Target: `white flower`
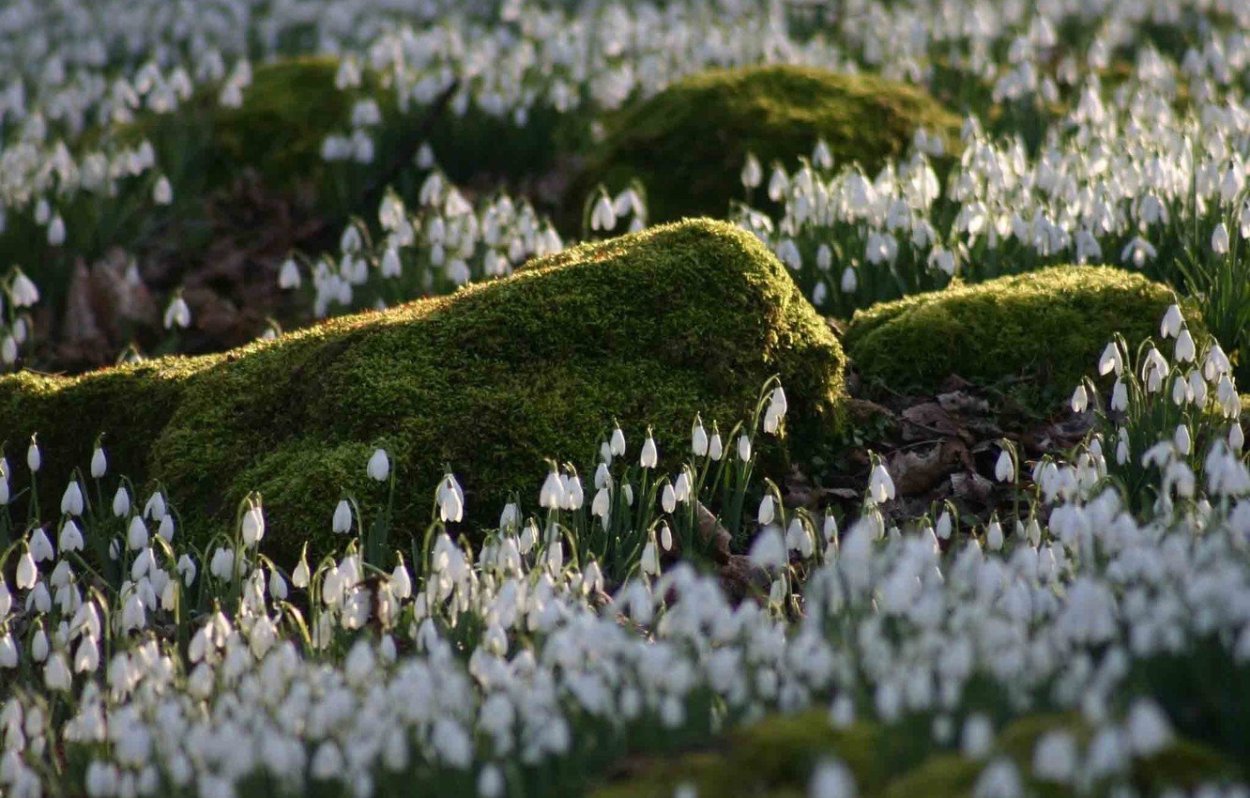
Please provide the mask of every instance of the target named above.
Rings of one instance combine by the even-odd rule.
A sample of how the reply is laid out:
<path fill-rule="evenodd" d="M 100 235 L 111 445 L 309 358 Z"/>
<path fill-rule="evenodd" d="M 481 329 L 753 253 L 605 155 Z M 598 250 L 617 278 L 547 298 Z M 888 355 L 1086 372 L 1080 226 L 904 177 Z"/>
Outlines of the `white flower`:
<path fill-rule="evenodd" d="M 191 315 L 189 307 L 181 294 L 176 294 L 165 310 L 163 321 L 164 327 L 168 330 L 176 327 L 185 329 L 191 324 Z"/>
<path fill-rule="evenodd" d="M 379 482 L 386 482 L 390 473 L 390 465 L 388 455 L 384 449 L 376 448 L 370 458 L 367 465 L 367 475 L 372 479 Z"/>
<path fill-rule="evenodd" d="M 301 277 L 298 265 L 293 258 L 288 258 L 282 265 L 279 270 L 278 281 L 279 288 L 285 290 L 290 290 L 299 288 L 301 284 Z"/>
<path fill-rule="evenodd" d="M 992 551 L 997 551 L 1001 550 L 1004 544 L 1004 533 L 1000 523 L 996 518 L 987 526 L 986 537 L 987 547 Z"/>
<path fill-rule="evenodd" d="M 1005 448 L 1001 450 L 995 466 L 995 477 L 1000 482 L 1006 482 L 1014 479 L 1014 463 L 1007 449 Z"/>
<path fill-rule="evenodd" d="M 352 511 L 349 502 L 345 499 L 341 499 L 337 504 L 332 519 L 332 531 L 337 534 L 344 534 L 350 532 L 352 521 Z"/>
<path fill-rule="evenodd" d="M 20 558 L 16 569 L 15 580 L 16 587 L 20 590 L 26 590 L 34 587 L 38 573 L 35 561 L 28 547 Z"/>
<path fill-rule="evenodd" d="M 1177 304 L 1171 304 L 1167 309 L 1161 323 L 1160 330 L 1161 336 L 1165 338 L 1176 336 L 1180 332 L 1183 323 L 1183 319 L 1180 308 Z"/>
<path fill-rule="evenodd" d="M 700 418 L 697 414 L 692 429 L 692 453 L 698 457 L 707 456 L 709 447 L 709 440 Z"/>
<path fill-rule="evenodd" d="M 652 537 L 645 545 L 641 555 L 640 566 L 643 573 L 651 575 L 658 575 L 660 571 L 659 555 L 655 539 Z"/>
<path fill-rule="evenodd" d="M 130 498 L 125 486 L 119 486 L 114 496 L 112 504 L 112 510 L 115 517 L 121 518 L 126 516 L 130 510 Z"/>
<path fill-rule="evenodd" d="M 965 756 L 974 759 L 982 759 L 989 754 L 994 735 L 993 728 L 988 718 L 980 714 L 975 714 L 966 719 L 962 732 L 961 748 Z"/>
<path fill-rule="evenodd" d="M 840 287 L 842 292 L 846 294 L 854 294 L 858 287 L 858 279 L 855 269 L 851 266 L 847 266 L 844 270 L 841 279 Z"/>
<path fill-rule="evenodd" d="M 68 691 L 72 685 L 72 675 L 63 654 L 58 651 L 49 658 L 44 669 L 44 681 L 47 689 L 61 692 Z"/>
<path fill-rule="evenodd" d="M 197 572 L 197 568 L 194 562 L 188 555 L 184 553 L 180 557 L 176 565 L 176 571 L 182 576 L 184 585 L 188 587 L 194 582 Z"/>
<path fill-rule="evenodd" d="M 40 297 L 39 291 L 33 281 L 18 268 L 15 273 L 9 289 L 9 294 L 12 305 L 18 308 L 30 307 L 37 303 Z"/>
<path fill-rule="evenodd" d="M 642 448 L 640 458 L 640 464 L 642 468 L 653 469 L 657 466 L 658 458 L 657 448 L 651 433 L 649 428 Z"/>
<path fill-rule="evenodd" d="M 166 513 L 159 522 L 157 532 L 158 536 L 167 542 L 172 542 L 175 530 L 173 516 L 172 514 Z"/>
<path fill-rule="evenodd" d="M 1113 411 L 1122 412 L 1127 411 L 1129 402 L 1127 387 L 1122 380 L 1117 378 L 1113 388 L 1110 406 Z"/>
<path fill-rule="evenodd" d="M 301 555 L 301 559 L 292 573 L 291 580 L 292 585 L 297 588 L 302 589 L 306 588 L 309 584 L 310 580 L 310 571 L 305 552 Z"/>
<path fill-rule="evenodd" d="M 788 564 L 787 548 L 780 530 L 773 524 L 764 529 L 757 535 L 750 548 L 749 555 L 751 562 L 758 567 L 766 569 L 779 569 Z"/>
<path fill-rule="evenodd" d="M 763 178 L 762 171 L 762 167 L 757 157 L 752 153 L 748 153 L 746 160 L 740 175 L 741 182 L 744 187 L 750 189 L 757 188 L 761 183 Z"/>
<path fill-rule="evenodd" d="M 77 551 L 82 551 L 84 544 L 83 537 L 80 529 L 73 519 L 67 519 L 61 529 L 58 539 L 58 544 L 62 553 Z"/>
<path fill-rule="evenodd" d="M 149 498 L 144 507 L 143 515 L 153 520 L 159 521 L 165 515 L 167 510 L 165 501 L 161 492 L 156 490 Z"/>
<path fill-rule="evenodd" d="M 611 201 L 605 193 L 601 193 L 592 210 L 591 217 L 591 229 L 595 231 L 601 230 L 610 232 L 616 225 L 616 214 Z"/>
<path fill-rule="evenodd" d="M 869 484 L 869 494 L 872 500 L 879 504 L 895 498 L 896 492 L 895 485 L 884 465 L 879 462 L 871 469 Z"/>
<path fill-rule="evenodd" d="M 74 516 L 79 516 L 83 513 L 84 503 L 81 489 L 77 480 L 75 479 L 68 484 L 62 496 L 60 508 L 62 514 L 66 514 Z"/>
<path fill-rule="evenodd" d="M 550 471 L 540 490 L 540 506 L 546 509 L 558 510 L 562 508 L 566 501 L 564 482 L 554 467 Z"/>
<path fill-rule="evenodd" d="M 1224 223 L 1220 222 L 1214 229 L 1211 236 L 1210 245 L 1214 254 L 1219 255 L 1223 255 L 1227 254 L 1229 250 L 1230 240 L 1229 231 Z"/>
<path fill-rule="evenodd" d="M 28 448 L 26 460 L 29 470 L 33 473 L 37 473 L 41 466 L 42 462 L 40 450 L 33 436 L 31 442 Z"/>
<path fill-rule="evenodd" d="M 1078 761 L 1078 754 L 1076 741 L 1071 734 L 1065 731 L 1052 731 L 1045 734 L 1038 742 L 1034 750 L 1032 767 L 1034 776 L 1041 780 L 1068 784 L 1075 774 Z"/>
<path fill-rule="evenodd" d="M 1194 361 L 1196 354 L 1196 350 L 1194 341 L 1188 329 L 1182 329 L 1177 337 L 1174 351 L 1174 355 L 1178 362 L 1190 362 Z"/>
<path fill-rule="evenodd" d="M 613 456 L 623 456 L 626 451 L 626 442 L 623 432 L 619 426 L 614 426 L 610 441 L 610 451 Z"/>
<path fill-rule="evenodd" d="M 1114 371 L 1118 377 L 1122 373 L 1123 367 L 1123 359 L 1119 348 L 1115 342 L 1109 342 L 1099 359 L 1099 373 L 1104 376 Z"/>
<path fill-rule="evenodd" d="M 723 442 L 719 432 L 714 431 L 709 441 L 708 450 L 708 455 L 711 460 L 718 463 L 722 458 L 724 454 Z"/>
<path fill-rule="evenodd" d="M 671 514 L 675 511 L 677 501 L 675 491 L 671 482 L 666 482 L 661 493 L 661 505 L 665 513 Z"/>
<path fill-rule="evenodd" d="M 245 546 L 255 546 L 263 539 L 265 531 L 265 521 L 262 508 L 259 503 L 249 501 L 248 506 L 243 515 L 241 526 L 242 539 Z"/>
<path fill-rule="evenodd" d="M 440 517 L 445 522 L 459 522 L 463 519 L 464 501 L 463 491 L 452 473 L 447 473 L 440 486 L 438 498 Z"/>
<path fill-rule="evenodd" d="M 775 514 L 774 507 L 774 500 L 771 493 L 766 493 L 760 503 L 757 516 L 758 523 L 762 526 L 766 526 L 772 523 Z"/>
<path fill-rule="evenodd" d="M 672 550 L 673 542 L 672 533 L 670 527 L 665 523 L 661 523 L 659 529 L 659 539 L 662 549 L 667 552 Z"/>
<path fill-rule="evenodd" d="M 1149 757 L 1167 747 L 1173 738 L 1171 726 L 1166 716 L 1154 702 L 1142 697 L 1134 703 L 1130 710 L 1126 726 L 1129 744 L 1136 755 L 1142 757 Z"/>
<path fill-rule="evenodd" d="M 853 775 L 846 766 L 835 760 L 827 759 L 818 764 L 814 770 L 809 786 L 808 793 L 809 798 L 854 798 L 856 793 Z"/>
<path fill-rule="evenodd" d="M 102 478 L 107 473 L 107 458 L 103 449 L 98 446 L 94 449 L 90 465 L 90 472 L 92 477 L 96 479 Z"/>
<path fill-rule="evenodd" d="M 1071 398 L 1070 405 L 1074 413 L 1084 413 L 1088 406 L 1088 395 L 1084 384 L 1079 384 L 1075 390 Z"/>
<path fill-rule="evenodd" d="M 737 447 L 738 455 L 741 461 L 745 463 L 750 461 L 752 452 L 751 440 L 744 432 L 738 439 Z"/>

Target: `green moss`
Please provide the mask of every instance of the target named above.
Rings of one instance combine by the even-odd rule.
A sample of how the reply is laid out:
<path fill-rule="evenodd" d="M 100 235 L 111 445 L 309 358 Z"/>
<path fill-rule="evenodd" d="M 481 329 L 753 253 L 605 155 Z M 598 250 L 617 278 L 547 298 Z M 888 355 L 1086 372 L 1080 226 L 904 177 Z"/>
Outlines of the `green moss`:
<path fill-rule="evenodd" d="M 1097 357 L 1113 334 L 1120 331 L 1132 344 L 1157 333 L 1159 322 L 1168 305 L 1175 301 L 1172 291 L 1141 276 L 1110 267 L 1061 266 L 973 285 L 955 285 L 943 291 L 919 294 L 856 312 L 847 328 L 843 344 L 865 380 L 877 381 L 896 391 L 932 391 L 951 373 L 985 386 L 1014 378 L 1030 388 L 1021 394 L 1039 409 L 1048 409 L 1060 398 L 1069 396 L 1081 378 L 1095 372 Z M 1198 330 L 1197 314 L 1188 314 L 1192 330 Z"/>
<path fill-rule="evenodd" d="M 871 171 L 904 152 L 919 126 L 947 136 L 953 145 L 959 121 L 919 89 L 869 75 L 847 75 L 794 66 L 771 66 L 705 72 L 678 82 L 653 97 L 606 120 L 609 131 L 600 153 L 573 187 L 574 196 L 565 204 L 580 209 L 583 199 L 601 182 L 616 192 L 637 176 L 646 188 L 650 219 L 664 221 L 699 215 L 724 216 L 731 200 L 745 197 L 739 176 L 748 152 L 754 153 L 766 169 L 776 159 L 794 169 L 798 156 L 809 156 L 819 138 L 826 141 L 838 165 L 856 161 Z"/>
<path fill-rule="evenodd" d="M 888 779 L 889 769 L 880 752 L 889 744 L 881 727 L 869 724 L 857 724 L 845 730 L 833 730 L 825 713 L 814 711 L 792 716 L 776 715 L 730 733 L 711 750 L 693 751 L 680 756 L 648 761 L 641 770 L 591 792 L 592 798 L 671 798 L 675 787 L 684 783 L 692 784 L 701 796 L 786 798 L 806 795 L 808 782 L 814 766 L 825 757 L 835 757 L 849 768 L 854 775 L 860 794 L 872 794 Z"/>
<path fill-rule="evenodd" d="M 214 357 L 171 358 L 66 380 L 25 374 L 0 378 L 0 440 L 23 441 L 37 430 L 46 444 L 45 492 L 53 498 L 73 464 L 84 464 L 96 433 L 107 430 L 118 461 L 130 474 L 162 480 L 181 507 L 189 533 L 199 539 L 233 519 L 235 504 L 251 489 L 262 491 L 272 531 L 266 541 L 274 555 L 290 556 L 306 540 L 324 542 L 339 487 L 380 504 L 382 487 L 365 482 L 365 462 L 373 445 L 387 447 L 400 470 L 395 505 L 400 535 L 425 528 L 434 488 L 447 463 L 460 477 L 475 519 L 494 519 L 511 489 L 532 502 L 550 457 L 588 465 L 614 417 L 620 420 L 635 453 L 648 423 L 654 424 L 662 453 L 681 454 L 696 410 L 728 426 L 748 414 L 766 378 L 779 373 L 790 397 L 792 436 L 801 450 L 838 425 L 841 414 L 843 356 L 835 338 L 773 257 L 754 237 L 729 225 L 697 220 L 571 250 L 507 278 L 382 312 L 346 317 Z"/>

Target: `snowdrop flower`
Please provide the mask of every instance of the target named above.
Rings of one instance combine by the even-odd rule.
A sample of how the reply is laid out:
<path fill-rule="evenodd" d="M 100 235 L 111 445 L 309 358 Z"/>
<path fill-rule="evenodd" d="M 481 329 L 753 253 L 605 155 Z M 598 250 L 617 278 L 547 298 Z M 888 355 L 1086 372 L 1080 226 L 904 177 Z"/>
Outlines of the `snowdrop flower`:
<path fill-rule="evenodd" d="M 1110 405 L 1112 410 L 1118 412 L 1123 412 L 1127 411 L 1129 402 L 1128 395 L 1127 386 L 1121 379 L 1117 379 L 1113 387 L 1112 395 Z"/>
<path fill-rule="evenodd" d="M 552 467 L 540 490 L 540 506 L 546 509 L 559 510 L 564 506 L 566 500 L 564 483 L 553 463 Z"/>
<path fill-rule="evenodd" d="M 871 469 L 869 484 L 869 495 L 874 502 L 879 504 L 895 498 L 896 492 L 894 483 L 890 475 L 882 463 L 878 462 Z"/>
<path fill-rule="evenodd" d="M 771 493 L 765 493 L 758 508 L 757 521 L 760 526 L 766 526 L 772 523 L 774 518 L 774 500 Z"/>
<path fill-rule="evenodd" d="M 1084 384 L 1079 384 L 1075 390 L 1070 401 L 1070 405 L 1073 412 L 1078 414 L 1086 412 L 1088 404 L 1088 395 Z"/>
<path fill-rule="evenodd" d="M 292 572 L 291 581 L 292 585 L 299 589 L 304 589 L 308 587 L 311 576 L 305 550 L 301 555 L 300 561 Z"/>
<path fill-rule="evenodd" d="M 944 509 L 937 520 L 935 534 L 941 540 L 946 540 L 950 539 L 953 523 L 950 513 Z"/>
<path fill-rule="evenodd" d="M 836 760 L 825 759 L 816 766 L 809 784 L 808 794 L 809 798 L 855 798 L 856 793 L 853 775 L 847 767 Z"/>
<path fill-rule="evenodd" d="M 184 586 L 189 587 L 194 581 L 197 573 L 197 569 L 194 562 L 188 555 L 184 553 L 179 558 L 176 565 L 176 572 L 182 577 Z"/>
<path fill-rule="evenodd" d="M 1046 733 L 1038 742 L 1034 750 L 1032 769 L 1034 776 L 1040 780 L 1069 784 L 1076 772 L 1078 761 L 1078 754 L 1076 741 L 1070 733 L 1061 730 Z"/>
<path fill-rule="evenodd" d="M 1182 329 L 1178 335 L 1175 346 L 1174 354 L 1178 362 L 1190 362 L 1194 361 L 1196 354 L 1196 349 L 1194 341 L 1188 329 Z"/>
<path fill-rule="evenodd" d="M 191 320 L 190 308 L 180 293 L 175 295 L 165 310 L 163 321 L 165 329 L 170 330 L 176 327 L 184 329 L 190 326 Z"/>
<path fill-rule="evenodd" d="M 97 445 L 94 449 L 90 465 L 90 470 L 91 476 L 95 479 L 99 479 L 105 476 L 107 469 L 107 459 L 104 450 Z"/>
<path fill-rule="evenodd" d="M 1122 374 L 1123 370 L 1123 358 L 1118 345 L 1114 342 L 1109 342 L 1100 357 L 1098 366 L 1100 375 L 1105 376 L 1113 371 L 1118 376 Z"/>
<path fill-rule="evenodd" d="M 58 651 L 49 658 L 44 669 L 44 684 L 50 691 L 65 692 L 69 691 L 72 685 L 72 675 L 64 655 Z"/>
<path fill-rule="evenodd" d="M 441 520 L 445 522 L 459 522 L 463 519 L 464 501 L 463 491 L 453 474 L 447 473 L 439 489 L 438 501 Z"/>
<path fill-rule="evenodd" d="M 1224 255 L 1228 253 L 1230 242 L 1229 231 L 1224 223 L 1220 222 L 1214 229 L 1211 236 L 1210 245 L 1213 253 L 1217 255 Z"/>
<path fill-rule="evenodd" d="M 623 456 L 626 451 L 626 443 L 624 435 L 619 425 L 615 425 L 610 438 L 610 451 L 613 456 Z"/>
<path fill-rule="evenodd" d="M 595 231 L 601 230 L 610 231 L 616 226 L 617 218 L 611 201 L 606 193 L 601 193 L 594 205 L 591 214 L 591 229 Z"/>
<path fill-rule="evenodd" d="M 367 475 L 372 479 L 378 482 L 386 482 L 390 473 L 390 465 L 388 455 L 384 449 L 376 448 L 370 458 L 367 465 Z"/>
<path fill-rule="evenodd" d="M 697 458 L 708 455 L 709 441 L 706 431 L 703 426 L 700 416 L 697 413 L 692 429 L 692 452 Z"/>
<path fill-rule="evenodd" d="M 746 160 L 740 175 L 740 179 L 744 188 L 751 189 L 757 188 L 761 183 L 763 178 L 762 171 L 762 167 L 757 157 L 752 153 L 748 153 Z"/>
<path fill-rule="evenodd" d="M 9 290 L 9 295 L 12 305 L 17 308 L 31 307 L 39 301 L 40 295 L 36 286 L 32 280 L 18 268 L 14 274 Z"/>
<path fill-rule="evenodd" d="M 982 772 L 975 785 L 973 791 L 973 798 L 1021 798 L 1024 794 L 1024 788 L 1018 771 L 1014 763 L 1008 757 L 1000 757 L 988 765 Z"/>
<path fill-rule="evenodd" d="M 64 244 L 66 237 L 66 227 L 63 218 L 58 214 L 52 218 L 48 228 L 47 237 L 49 245 L 55 247 L 59 247 Z"/>
<path fill-rule="evenodd" d="M 650 575 L 658 575 L 660 572 L 660 567 L 659 554 L 654 536 L 652 536 L 644 546 L 641 557 L 640 566 L 642 573 Z"/>
<path fill-rule="evenodd" d="M 990 551 L 1000 551 L 1004 544 L 1004 533 L 1001 524 L 995 517 L 987 527 L 986 536 L 986 544 Z"/>
<path fill-rule="evenodd" d="M 661 492 L 661 505 L 665 513 L 671 514 L 675 511 L 677 502 L 675 491 L 671 482 L 666 482 Z"/>
<path fill-rule="evenodd" d="M 647 469 L 652 469 L 656 468 L 658 460 L 658 453 L 650 428 L 648 428 L 647 435 L 642 448 L 640 458 L 640 466 Z"/>
<path fill-rule="evenodd" d="M 842 273 L 840 287 L 842 292 L 849 295 L 856 293 L 858 286 L 858 278 L 855 269 L 851 266 L 847 266 Z"/>
<path fill-rule="evenodd" d="M 278 281 L 279 288 L 283 290 L 291 290 L 299 288 L 301 284 L 301 277 L 298 265 L 292 257 L 284 261 L 279 270 Z"/>
<path fill-rule="evenodd" d="M 986 716 L 979 714 L 974 714 L 966 720 L 962 731 L 961 746 L 964 755 L 973 759 L 984 759 L 988 754 L 993 743 L 994 734 L 992 725 Z"/>
<path fill-rule="evenodd" d="M 1230 427 L 1228 435 L 1228 444 L 1232 450 L 1240 452 L 1245 444 L 1244 432 L 1239 422 L 1234 422 Z"/>
<path fill-rule="evenodd" d="M 1014 480 L 1014 463 L 1010 454 L 1006 448 L 1001 449 L 995 465 L 995 477 L 1000 482 L 1007 482 Z"/>
<path fill-rule="evenodd" d="M 84 508 L 84 501 L 81 489 L 77 480 L 73 479 L 67 486 L 63 494 L 60 507 L 61 513 L 74 516 L 81 516 Z"/>
<path fill-rule="evenodd" d="M 31 642 L 31 655 L 34 661 L 39 662 L 45 662 L 50 652 L 50 644 L 45 630 L 41 626 L 37 628 Z"/>
<path fill-rule="evenodd" d="M 718 463 L 722 458 L 724 453 L 723 441 L 718 431 L 714 429 L 713 434 L 709 440 L 708 449 L 708 455 L 711 460 Z"/>
<path fill-rule="evenodd" d="M 332 531 L 337 534 L 345 534 L 350 532 L 352 523 L 352 511 L 350 505 L 346 499 L 341 499 L 336 506 L 332 519 Z"/>
<path fill-rule="evenodd" d="M 1183 319 L 1180 308 L 1177 304 L 1171 304 L 1167 309 L 1160 325 L 1160 333 L 1162 337 L 1167 338 L 1176 336 L 1180 333 L 1183 323 Z"/>
<path fill-rule="evenodd" d="M 248 506 L 243 515 L 241 526 L 242 539 L 245 546 L 255 546 L 263 539 L 265 531 L 265 521 L 262 508 L 257 501 L 249 500 Z"/>
<path fill-rule="evenodd" d="M 53 560 L 55 556 L 54 550 L 50 540 L 42 527 L 38 527 L 32 533 L 30 538 L 29 549 L 36 563 Z"/>
<path fill-rule="evenodd" d="M 738 438 L 737 448 L 739 459 L 745 463 L 750 461 L 752 452 L 752 447 L 750 438 L 744 433 Z"/>
<path fill-rule="evenodd" d="M 163 495 L 160 491 L 155 491 L 149 498 L 145 504 L 144 508 L 143 515 L 153 520 L 158 521 L 163 518 L 167 511 L 166 504 Z"/>
<path fill-rule="evenodd" d="M 112 510 L 115 517 L 122 518 L 129 514 L 130 510 L 130 498 L 125 486 L 119 486 L 114 496 L 112 503 Z"/>
<path fill-rule="evenodd" d="M 35 560 L 28 547 L 19 559 L 15 575 L 15 583 L 18 590 L 27 590 L 34 587 L 38 574 Z"/>
<path fill-rule="evenodd" d="M 157 534 L 159 537 L 167 542 L 172 542 L 175 530 L 173 514 L 166 513 L 161 519 L 158 525 Z"/>
<path fill-rule="evenodd" d="M 28 446 L 26 460 L 29 470 L 33 473 L 37 473 L 40 469 L 42 462 L 41 453 L 36 440 L 32 435 L 31 442 Z"/>
<path fill-rule="evenodd" d="M 1129 744 L 1136 755 L 1142 757 L 1150 757 L 1167 747 L 1172 741 L 1172 730 L 1166 716 L 1154 702 L 1142 697 L 1134 703 L 1130 710 L 1126 726 Z"/>
<path fill-rule="evenodd" d="M 83 537 L 80 529 L 73 519 L 67 519 L 61 529 L 58 541 L 58 545 L 62 553 L 77 551 L 82 551 L 84 544 Z"/>
<path fill-rule="evenodd" d="M 788 559 L 785 542 L 779 529 L 775 526 L 769 525 L 757 535 L 750 548 L 749 555 L 751 562 L 758 567 L 768 570 L 773 570 L 782 568 L 788 564 Z"/>

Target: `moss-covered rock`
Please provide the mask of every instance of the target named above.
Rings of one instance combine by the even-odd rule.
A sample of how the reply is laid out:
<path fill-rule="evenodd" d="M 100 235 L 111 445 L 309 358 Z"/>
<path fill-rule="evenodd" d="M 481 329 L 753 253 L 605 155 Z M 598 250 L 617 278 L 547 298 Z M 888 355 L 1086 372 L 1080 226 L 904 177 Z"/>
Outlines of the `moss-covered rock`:
<path fill-rule="evenodd" d="M 691 784 L 699 794 L 736 798 L 786 798 L 807 795 L 810 777 L 817 763 L 831 758 L 843 763 L 855 778 L 856 794 L 870 798 L 908 798 L 919 794 L 947 798 L 971 798 L 987 762 L 971 759 L 933 742 L 929 723 L 919 716 L 888 727 L 863 721 L 843 730 L 832 729 L 825 712 L 811 711 L 796 715 L 774 715 L 730 733 L 696 751 L 660 758 L 633 761 L 626 774 L 590 793 L 596 798 L 669 798 L 677 785 Z M 1144 795 L 1160 794 L 1167 786 L 1191 789 L 1201 783 L 1236 778 L 1237 770 L 1210 748 L 1179 738 L 1152 757 L 1134 760 L 1129 777 Z M 1034 751 L 1039 740 L 1048 732 L 1061 730 L 1072 734 L 1081 748 L 1087 745 L 1092 734 L 1077 714 L 1068 713 L 1042 713 L 1020 717 L 999 732 L 993 759 L 1003 755 L 1015 764 L 1030 795 L 1058 798 L 1071 793 L 1069 786 L 1032 779 Z"/>
<path fill-rule="evenodd" d="M 855 312 L 842 341 L 861 375 L 897 391 L 932 391 L 952 373 L 985 386 L 1015 378 L 1025 390 L 1017 393 L 1039 410 L 1070 394 L 1082 377 L 1094 373 L 1098 356 L 1113 334 L 1119 331 L 1132 345 L 1154 334 L 1168 305 L 1176 301 L 1172 290 L 1133 273 L 1110 267 L 1060 266 L 972 285 L 956 285 L 942 291 L 918 294 Z M 1187 314 L 1192 330 L 1198 331 L 1197 314 Z"/>
<path fill-rule="evenodd" d="M 95 435 L 106 430 L 115 471 L 161 480 L 181 507 L 188 532 L 199 538 L 233 518 L 236 503 L 250 490 L 261 490 L 272 527 L 267 543 L 276 555 L 289 555 L 328 531 L 330 514 L 342 487 L 363 498 L 380 499 L 381 487 L 365 481 L 365 464 L 374 445 L 387 448 L 400 469 L 395 505 L 399 530 L 425 528 L 434 487 L 447 464 L 459 475 L 476 519 L 494 518 L 511 489 L 530 501 L 546 472 L 544 457 L 588 463 L 616 417 L 636 452 L 647 424 L 654 424 L 662 454 L 683 452 L 695 412 L 730 425 L 753 409 L 762 383 L 778 373 L 788 391 L 794 440 L 807 444 L 837 424 L 841 413 L 843 356 L 839 344 L 775 259 L 754 237 L 727 224 L 696 220 L 565 251 L 511 277 L 385 311 L 346 317 L 220 355 L 165 359 L 65 379 L 26 373 L 0 378 L 0 440 L 8 440 L 11 454 L 37 431 L 45 452 L 44 494 L 53 501 L 73 466 L 85 464 Z"/>
<path fill-rule="evenodd" d="M 571 189 L 577 195 L 565 204 L 576 207 L 600 182 L 616 192 L 637 176 L 647 190 L 648 211 L 652 220 L 665 221 L 696 215 L 724 216 L 731 200 L 745 197 L 739 176 L 748 153 L 754 153 L 766 169 L 776 159 L 794 169 L 798 156 L 809 156 L 818 140 L 824 138 L 837 164 L 855 162 L 873 171 L 887 159 L 904 153 L 918 127 L 947 137 L 953 146 L 960 120 L 919 89 L 871 75 L 848 75 L 795 66 L 770 66 L 704 72 L 676 83 L 652 97 L 607 119 L 608 134 L 599 154 Z"/>
<path fill-rule="evenodd" d="M 839 731 L 831 727 L 826 713 L 814 711 L 792 716 L 776 715 L 729 733 L 710 747 L 678 756 L 648 761 L 634 773 L 599 787 L 590 794 L 595 798 L 671 798 L 677 785 L 689 784 L 695 787 L 698 795 L 728 798 L 806 796 L 807 784 L 814 766 L 825 757 L 835 756 L 853 772 L 860 795 L 872 795 L 888 781 L 891 772 L 881 752 L 891 746 L 886 732 L 875 724 L 861 723 Z"/>

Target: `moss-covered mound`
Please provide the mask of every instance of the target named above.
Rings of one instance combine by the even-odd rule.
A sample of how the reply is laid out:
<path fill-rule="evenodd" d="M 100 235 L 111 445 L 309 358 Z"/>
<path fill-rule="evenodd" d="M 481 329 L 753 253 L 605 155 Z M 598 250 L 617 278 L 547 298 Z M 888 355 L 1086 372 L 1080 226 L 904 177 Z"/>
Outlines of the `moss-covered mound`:
<path fill-rule="evenodd" d="M 1095 373 L 1097 357 L 1116 331 L 1134 344 L 1156 333 L 1167 306 L 1176 300 L 1170 289 L 1140 276 L 1113 267 L 1060 266 L 972 285 L 956 285 L 942 291 L 920 294 L 856 311 L 842 340 L 862 376 L 897 391 L 931 391 L 952 374 L 985 386 L 1014 378 L 1024 390 L 1016 392 L 1040 410 L 1070 394 L 1083 376 Z M 1187 314 L 1196 333 L 1197 314 Z"/>
<path fill-rule="evenodd" d="M 776 715 L 730 733 L 703 750 L 633 763 L 630 774 L 592 791 L 593 798 L 670 798 L 678 785 L 689 784 L 700 794 L 731 798 L 799 798 L 806 795 L 814 766 L 831 757 L 846 766 L 855 780 L 856 794 L 868 798 L 906 798 L 917 795 L 964 798 L 972 795 L 986 763 L 966 758 L 933 742 L 930 724 L 920 717 L 891 727 L 863 721 L 843 730 L 832 729 L 825 712 L 811 712 L 790 716 Z M 1155 755 L 1133 762 L 1131 780 L 1146 794 L 1158 794 L 1165 786 L 1191 789 L 1205 781 L 1236 777 L 1237 769 L 1212 750 L 1181 738 Z M 1030 778 L 1036 743 L 1050 730 L 1067 730 L 1084 746 L 1091 735 L 1078 718 L 1060 713 L 1024 716 L 1001 730 L 994 753 L 1011 759 L 1024 779 L 1029 794 L 1057 797 L 1071 792 L 1062 785 Z"/>
<path fill-rule="evenodd" d="M 819 139 L 825 139 L 836 163 L 858 162 L 870 171 L 881 166 L 885 159 L 903 154 L 917 128 L 948 136 L 953 145 L 960 120 L 919 89 L 869 75 L 847 75 L 794 66 L 771 66 L 705 72 L 678 82 L 653 97 L 608 119 L 608 136 L 598 157 L 572 187 L 580 195 L 565 205 L 576 205 L 601 182 L 616 192 L 637 176 L 646 188 L 650 218 L 659 222 L 697 215 L 724 216 L 731 200 L 745 197 L 739 176 L 748 153 L 754 153 L 766 169 L 776 159 L 794 169 L 798 156 L 809 156 Z"/>
<path fill-rule="evenodd" d="M 424 529 L 437 481 L 447 464 L 460 477 L 474 518 L 495 518 L 510 489 L 532 504 L 550 457 L 588 465 L 615 417 L 620 420 L 635 458 L 647 424 L 654 424 L 662 455 L 684 453 L 695 412 L 728 426 L 749 413 L 766 378 L 778 373 L 787 389 L 795 441 L 809 444 L 839 420 L 844 357 L 837 341 L 773 256 L 752 236 L 724 223 L 695 220 L 566 251 L 512 276 L 383 312 L 347 317 L 220 355 L 160 360 L 66 379 L 24 374 L 0 378 L 0 437 L 16 455 L 38 431 L 47 464 L 40 477 L 47 502 L 56 499 L 72 466 L 85 465 L 95 435 L 104 430 L 115 470 L 162 481 L 181 508 L 188 531 L 198 537 L 232 519 L 236 504 L 249 490 L 261 490 L 273 530 L 267 541 L 275 555 L 290 556 L 304 540 L 325 536 L 341 488 L 375 504 L 383 488 L 366 480 L 365 465 L 374 446 L 386 447 L 400 468 L 395 504 L 399 530 Z"/>

